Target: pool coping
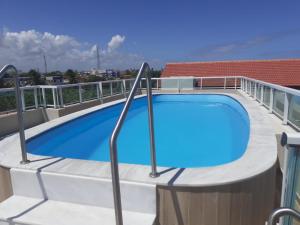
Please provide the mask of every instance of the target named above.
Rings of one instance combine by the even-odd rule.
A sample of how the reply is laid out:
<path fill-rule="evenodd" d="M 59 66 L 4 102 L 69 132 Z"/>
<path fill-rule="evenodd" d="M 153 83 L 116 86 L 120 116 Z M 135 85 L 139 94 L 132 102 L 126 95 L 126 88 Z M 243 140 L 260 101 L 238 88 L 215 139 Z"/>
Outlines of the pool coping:
<path fill-rule="evenodd" d="M 277 143 L 274 130 L 268 115 L 262 108 L 258 106 L 257 102 L 253 101 L 239 93 L 222 93 L 213 92 L 193 93 L 180 93 L 183 94 L 214 94 L 225 95 L 236 100 L 245 108 L 248 113 L 250 122 L 250 133 L 249 142 L 246 151 L 242 157 L 232 162 L 212 167 L 188 168 L 176 168 L 158 167 L 159 177 L 152 179 L 149 175 L 151 167 L 147 165 L 142 165 L 119 163 L 119 167 L 120 179 L 125 181 L 150 184 L 180 186 L 203 186 L 222 185 L 242 181 L 258 175 L 273 167 L 277 159 Z M 64 158 L 35 155 L 28 153 L 28 157 L 31 163 L 24 165 L 19 164 L 21 157 L 19 134 L 14 134 L 0 141 L 0 165 L 9 168 L 19 168 L 39 171 L 51 173 L 90 177 L 104 179 L 111 179 L 110 162 L 102 162 Z M 70 114 L 36 126 L 25 131 L 26 138 L 28 139 L 38 134 L 68 121 L 72 120 L 81 116 L 115 104 L 125 102 L 124 98 Z M 146 95 L 141 95 L 136 98 L 144 97 Z M 173 93 L 160 93 L 163 94 L 175 94 Z"/>

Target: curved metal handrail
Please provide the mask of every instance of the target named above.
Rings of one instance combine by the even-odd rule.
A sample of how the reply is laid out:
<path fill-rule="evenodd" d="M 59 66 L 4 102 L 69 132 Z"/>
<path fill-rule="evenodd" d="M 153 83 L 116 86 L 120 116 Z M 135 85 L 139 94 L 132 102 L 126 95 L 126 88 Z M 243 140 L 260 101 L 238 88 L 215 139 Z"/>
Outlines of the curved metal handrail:
<path fill-rule="evenodd" d="M 271 214 L 268 220 L 268 225 L 275 225 L 277 221 L 280 217 L 288 215 L 289 216 L 291 216 L 297 219 L 298 220 L 300 220 L 300 212 L 297 211 L 293 209 L 289 208 L 279 208 L 275 210 L 271 213 Z"/>
<path fill-rule="evenodd" d="M 16 67 L 12 65 L 5 65 L 0 71 L 0 79 L 2 79 L 2 78 L 7 71 L 12 70 L 14 71 L 15 85 L 16 99 L 17 105 L 16 110 L 17 108 L 17 113 L 19 129 L 20 142 L 21 146 L 22 159 L 20 163 L 23 164 L 25 164 L 29 162 L 29 161 L 27 158 L 27 154 L 25 141 L 24 124 L 22 109 L 21 93 L 20 89 L 19 80 L 19 76 Z"/>
<path fill-rule="evenodd" d="M 154 136 L 153 115 L 152 98 L 151 81 L 151 77 L 149 72 L 150 68 L 148 64 L 144 62 L 141 67 L 135 80 L 132 88 L 126 101 L 123 109 L 115 127 L 112 133 L 110 140 L 110 149 L 111 167 L 113 190 L 114 198 L 114 202 L 116 221 L 116 225 L 123 225 L 122 211 L 121 200 L 120 186 L 119 175 L 118 163 L 117 150 L 117 139 L 119 134 L 128 112 L 130 106 L 134 98 L 135 93 L 142 77 L 146 72 L 147 80 L 147 86 L 148 108 L 148 118 L 150 135 L 151 159 L 152 170 L 150 174 L 151 177 L 157 177 L 158 175 L 156 168 L 156 162 L 155 145 Z"/>

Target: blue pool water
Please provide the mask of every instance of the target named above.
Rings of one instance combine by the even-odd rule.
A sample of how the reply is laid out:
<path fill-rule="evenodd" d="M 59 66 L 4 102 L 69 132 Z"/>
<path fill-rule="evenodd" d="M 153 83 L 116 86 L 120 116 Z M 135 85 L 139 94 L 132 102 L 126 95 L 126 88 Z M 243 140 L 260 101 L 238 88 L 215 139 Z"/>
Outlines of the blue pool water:
<path fill-rule="evenodd" d="M 249 137 L 249 120 L 247 112 L 236 100 L 224 95 L 153 95 L 155 138 L 157 157 L 158 166 L 177 167 L 198 167 L 219 165 L 233 161 L 242 156 L 246 149 Z M 29 140 L 27 146 L 30 153 L 42 155 L 102 161 L 109 161 L 109 139 L 124 103 L 121 103 L 86 115 L 45 132 Z M 120 162 L 124 163 L 150 165 L 150 157 L 149 136 L 147 114 L 147 99 L 145 97 L 134 100 L 120 134 L 118 142 L 118 154 Z"/>

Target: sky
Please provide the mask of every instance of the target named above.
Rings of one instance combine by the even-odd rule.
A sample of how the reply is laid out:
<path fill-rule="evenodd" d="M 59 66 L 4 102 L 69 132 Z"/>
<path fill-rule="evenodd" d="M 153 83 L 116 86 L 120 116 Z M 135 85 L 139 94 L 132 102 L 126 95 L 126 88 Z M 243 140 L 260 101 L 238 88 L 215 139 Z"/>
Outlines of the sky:
<path fill-rule="evenodd" d="M 68 0 L 0 0 L 0 66 L 8 63 L 13 64 L 22 70 L 35 69 L 44 70 L 43 55 L 46 56 L 49 71 L 54 70 L 65 70 L 69 68 L 80 70 L 88 70 L 96 67 L 96 45 L 100 47 L 100 63 L 102 69 L 115 69 L 138 68 L 143 61 L 147 61 L 154 68 L 163 68 L 166 62 L 238 60 L 249 59 L 271 59 L 300 58 L 300 0 L 200 0 L 196 1 L 142 0 L 125 0 L 121 1 L 107 0 Z"/>

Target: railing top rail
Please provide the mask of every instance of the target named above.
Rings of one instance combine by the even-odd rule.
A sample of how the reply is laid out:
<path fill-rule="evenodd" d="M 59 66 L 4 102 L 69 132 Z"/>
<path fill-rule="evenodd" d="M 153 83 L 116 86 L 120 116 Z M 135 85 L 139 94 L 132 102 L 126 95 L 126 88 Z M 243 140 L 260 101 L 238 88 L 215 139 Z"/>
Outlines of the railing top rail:
<path fill-rule="evenodd" d="M 167 77 L 151 78 L 154 80 L 170 80 L 187 79 L 222 79 L 226 78 L 227 79 L 242 78 L 244 76 L 229 76 L 219 75 L 221 76 L 215 75 L 217 76 L 211 76 L 207 77 L 203 76 L 181 76 Z M 145 79 L 144 77 L 143 79 Z"/>
<path fill-rule="evenodd" d="M 38 87 L 43 89 L 43 88 L 47 89 L 45 88 L 54 89 L 55 89 L 61 86 L 62 85 L 39 85 Z"/>
<path fill-rule="evenodd" d="M 15 88 L 0 88 L 0 92 L 8 92 L 15 91 Z"/>
<path fill-rule="evenodd" d="M 106 83 L 104 84 L 109 83 L 119 82 L 128 81 L 132 81 L 135 79 L 121 79 L 117 80 L 113 80 L 101 81 L 93 82 L 79 83 L 69 84 L 53 85 L 40 85 L 37 87 L 44 88 L 65 88 L 72 87 L 83 86 L 96 85 L 100 83 Z"/>
<path fill-rule="evenodd" d="M 224 76 L 216 76 L 204 77 L 200 76 L 202 77 L 194 77 L 194 79 L 225 79 L 223 78 L 229 79 L 233 79 L 237 78 L 238 79 L 243 77 L 241 76 L 226 76 L 222 75 Z"/>

